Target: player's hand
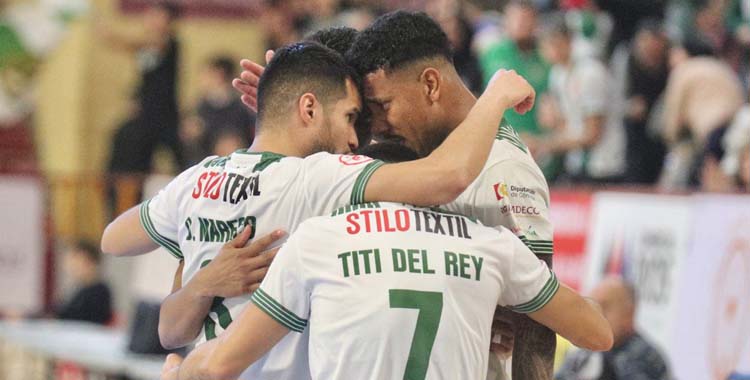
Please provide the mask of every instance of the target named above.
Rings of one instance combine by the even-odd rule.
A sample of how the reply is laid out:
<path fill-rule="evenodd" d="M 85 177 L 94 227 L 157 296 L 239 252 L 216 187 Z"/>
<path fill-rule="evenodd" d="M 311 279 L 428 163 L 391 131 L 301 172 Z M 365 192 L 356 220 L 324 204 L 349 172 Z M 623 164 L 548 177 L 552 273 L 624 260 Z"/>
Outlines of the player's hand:
<path fill-rule="evenodd" d="M 491 332 L 492 330 L 492 337 L 490 351 L 497 356 L 498 359 L 503 360 L 509 358 L 512 354 L 514 343 L 514 333 L 512 312 L 505 308 L 498 307 L 495 312 Z"/>
<path fill-rule="evenodd" d="M 204 268 L 199 271 L 195 277 L 199 276 L 201 294 L 205 296 L 230 298 L 250 293 L 259 287 L 278 249 L 268 250 L 269 246 L 279 239 L 284 236 L 284 232 L 279 230 L 255 240 L 250 245 L 245 246 L 251 234 L 251 226 L 248 226 L 231 241 L 224 245 L 217 256 Z"/>
<path fill-rule="evenodd" d="M 176 354 L 172 353 L 167 356 L 164 363 L 161 371 L 160 380 L 177 380 L 179 368 L 184 358 Z"/>
<path fill-rule="evenodd" d="M 499 101 L 504 109 L 513 108 L 518 114 L 524 114 L 529 111 L 533 107 L 536 95 L 535 91 L 527 81 L 513 70 L 501 70 L 496 72 L 490 80 L 484 94 L 488 94 L 499 97 Z"/>
<path fill-rule="evenodd" d="M 257 113 L 257 92 L 259 80 L 265 68 L 259 64 L 247 59 L 244 59 L 239 62 L 243 70 L 241 73 L 239 78 L 235 78 L 232 82 L 232 86 L 239 92 L 241 93 L 241 99 L 244 104 L 253 111 Z M 268 50 L 265 55 L 266 63 L 268 65 L 274 54 L 274 50 Z"/>

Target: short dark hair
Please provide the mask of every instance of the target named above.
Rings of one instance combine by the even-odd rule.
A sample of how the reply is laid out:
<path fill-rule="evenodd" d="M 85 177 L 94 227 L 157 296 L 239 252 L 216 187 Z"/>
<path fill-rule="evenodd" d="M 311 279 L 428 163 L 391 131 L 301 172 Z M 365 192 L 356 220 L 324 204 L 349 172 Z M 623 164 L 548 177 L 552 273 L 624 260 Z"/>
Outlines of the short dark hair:
<path fill-rule="evenodd" d="M 359 32 L 356 29 L 348 27 L 331 27 L 317 31 L 305 37 L 303 41 L 316 42 L 333 50 L 344 56 L 351 47 Z"/>
<path fill-rule="evenodd" d="M 330 49 L 314 42 L 301 42 L 288 45 L 276 51 L 273 58 L 266 67 L 260 79 L 258 87 L 258 113 L 257 117 L 259 124 L 269 116 L 273 117 L 287 112 L 287 108 L 303 94 L 307 92 L 314 93 L 322 103 L 334 97 L 339 99 L 346 95 L 346 79 L 352 80 L 361 96 L 362 92 L 362 82 L 356 72 L 346 64 L 341 55 Z"/>
<path fill-rule="evenodd" d="M 88 259 L 92 262 L 98 264 L 101 259 L 101 253 L 97 245 L 90 241 L 85 239 L 80 239 L 73 242 L 70 246 L 70 250 L 79 253 L 81 253 Z"/>
<path fill-rule="evenodd" d="M 395 163 L 415 160 L 419 158 L 418 153 L 409 148 L 399 143 L 388 141 L 366 145 L 357 150 L 356 154 L 363 155 L 389 163 Z"/>
<path fill-rule="evenodd" d="M 347 60 L 357 71 L 361 76 L 382 69 L 390 71 L 422 59 L 433 58 L 443 58 L 452 63 L 452 50 L 448 39 L 445 33 L 437 23 L 426 14 L 422 12 L 395 11 L 384 15 L 376 19 L 372 25 L 359 33 L 347 55 Z"/>
<path fill-rule="evenodd" d="M 210 68 L 221 71 L 224 77 L 227 79 L 233 78 L 235 74 L 236 67 L 232 58 L 228 56 L 215 56 L 209 60 L 208 65 Z"/>
<path fill-rule="evenodd" d="M 305 37 L 304 41 L 316 42 L 337 52 L 343 57 L 351 47 L 359 32 L 356 29 L 348 27 L 330 27 L 313 33 Z M 372 116 L 369 107 L 363 107 L 355 124 L 355 129 L 360 146 L 369 143 L 372 137 L 371 128 L 371 121 Z"/>

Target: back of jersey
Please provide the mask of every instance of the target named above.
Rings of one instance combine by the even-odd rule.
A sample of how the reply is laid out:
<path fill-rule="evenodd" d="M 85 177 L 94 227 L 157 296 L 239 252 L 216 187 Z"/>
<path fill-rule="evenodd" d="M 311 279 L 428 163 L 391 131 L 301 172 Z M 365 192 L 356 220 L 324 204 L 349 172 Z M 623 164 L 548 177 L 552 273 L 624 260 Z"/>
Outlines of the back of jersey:
<path fill-rule="evenodd" d="M 492 318 L 496 305 L 509 305 L 526 312 L 536 310 L 547 302 L 557 288 L 556 279 L 510 231 L 499 232 L 473 222 L 465 217 L 434 210 L 415 208 L 401 205 L 372 203 L 343 209 L 328 218 L 313 218 L 303 224 L 278 255 L 253 302 L 293 331 L 302 332 L 309 328 L 309 357 L 313 379 L 480 379 L 486 377 Z"/>
<path fill-rule="evenodd" d="M 184 259 L 183 283 L 188 281 L 217 255 L 223 244 L 234 238 L 241 229 L 249 225 L 253 227 L 253 236 L 262 236 L 279 229 L 292 233 L 302 221 L 312 216 L 323 215 L 361 195 L 352 191 L 360 181 L 367 181 L 371 172 L 364 169 L 381 163 L 370 160 L 352 164 L 340 156 L 322 153 L 305 158 L 288 157 L 268 152 L 254 153 L 242 150 L 225 157 L 211 157 L 182 173 L 155 197 L 141 205 L 141 218 L 144 227 L 151 237 L 177 257 Z M 307 351 L 305 346 L 297 344 L 299 339 L 290 337 L 284 341 L 288 349 L 278 348 L 270 360 L 264 360 L 249 370 L 247 378 L 274 379 L 298 379 L 307 376 L 306 364 L 301 370 L 305 376 L 294 374 L 294 365 Z M 216 337 L 236 319 L 250 300 L 250 295 L 227 299 L 215 298 L 197 343 Z"/>

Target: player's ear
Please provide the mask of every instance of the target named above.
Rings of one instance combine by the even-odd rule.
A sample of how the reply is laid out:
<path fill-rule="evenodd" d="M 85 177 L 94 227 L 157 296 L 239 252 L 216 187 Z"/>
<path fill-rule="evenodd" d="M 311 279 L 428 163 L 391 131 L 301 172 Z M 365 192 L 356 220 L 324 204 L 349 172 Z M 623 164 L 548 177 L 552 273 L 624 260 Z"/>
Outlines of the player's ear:
<path fill-rule="evenodd" d="M 442 83 L 442 78 L 439 71 L 435 68 L 427 67 L 422 72 L 420 75 L 419 80 L 422 86 L 423 92 L 426 97 L 433 103 L 438 101 L 440 97 L 440 91 Z"/>
<path fill-rule="evenodd" d="M 305 93 L 299 98 L 298 107 L 298 112 L 300 117 L 306 125 L 311 125 L 314 119 L 317 115 L 317 111 L 318 101 L 314 94 L 310 93 Z"/>

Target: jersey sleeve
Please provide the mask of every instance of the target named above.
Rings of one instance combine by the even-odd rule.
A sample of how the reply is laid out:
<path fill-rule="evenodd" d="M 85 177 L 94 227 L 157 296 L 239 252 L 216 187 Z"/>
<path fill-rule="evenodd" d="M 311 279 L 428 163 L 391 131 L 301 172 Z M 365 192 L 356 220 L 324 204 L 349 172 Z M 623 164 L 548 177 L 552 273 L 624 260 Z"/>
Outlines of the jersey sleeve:
<path fill-rule="evenodd" d="M 322 215 L 344 206 L 363 203 L 366 186 L 372 175 L 384 162 L 360 155 L 335 155 L 327 153 L 319 153 L 305 158 L 303 165 L 303 178 L 302 185 L 306 187 L 305 192 L 305 202 L 312 210 L 314 215 Z"/>
<path fill-rule="evenodd" d="M 559 283 L 556 277 L 546 264 L 533 255 L 531 251 L 518 238 L 506 235 L 513 240 L 511 246 L 512 254 L 510 258 L 510 264 L 502 267 L 501 272 L 503 284 L 498 305 L 509 307 L 512 311 L 520 313 L 529 313 L 537 311 L 546 305 L 552 298 L 559 288 Z"/>
<path fill-rule="evenodd" d="M 543 175 L 538 171 L 526 164 L 508 160 L 500 162 L 486 169 L 481 178 L 475 194 L 473 216 L 479 219 L 483 224 L 497 229 L 502 226 L 509 229 L 517 236 L 538 256 L 553 255 L 553 227 L 550 221 L 549 204 L 549 191 Z"/>
<path fill-rule="evenodd" d="M 178 242 L 179 214 L 183 198 L 190 193 L 194 184 L 191 180 L 199 169 L 202 162 L 197 165 L 186 170 L 175 178 L 155 196 L 139 205 L 140 221 L 143 228 L 151 239 L 178 259 L 184 259 Z"/>
<path fill-rule="evenodd" d="M 301 262 L 301 252 L 300 247 L 305 246 L 299 243 L 299 234 L 295 233 L 279 251 L 272 263 L 261 285 L 252 295 L 251 301 L 264 312 L 272 318 L 292 331 L 302 333 L 307 326 L 310 312 L 310 293 L 306 285 L 305 272 Z"/>

